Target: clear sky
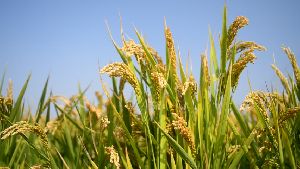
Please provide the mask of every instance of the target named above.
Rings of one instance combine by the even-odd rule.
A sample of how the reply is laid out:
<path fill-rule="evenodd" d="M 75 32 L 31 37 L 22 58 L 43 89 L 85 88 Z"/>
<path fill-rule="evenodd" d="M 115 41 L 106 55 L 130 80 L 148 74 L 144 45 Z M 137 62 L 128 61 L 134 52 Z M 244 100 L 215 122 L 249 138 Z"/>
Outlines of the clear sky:
<path fill-rule="evenodd" d="M 183 60 L 190 59 L 195 76 L 199 77 L 200 54 L 206 51 L 208 44 L 208 27 L 210 26 L 217 45 L 221 27 L 222 12 L 225 1 L 195 1 L 183 1 L 159 0 L 143 1 L 131 0 L 126 1 L 116 0 L 112 1 L 80 0 L 0 0 L 0 73 L 7 71 L 6 79 L 13 79 L 15 92 L 18 93 L 28 74 L 32 73 L 32 76 L 26 96 L 27 104 L 36 105 L 46 78 L 50 73 L 50 82 L 49 87 L 55 95 L 61 95 L 70 96 L 76 93 L 78 88 L 78 82 L 84 87 L 91 83 L 91 87 L 87 93 L 91 99 L 94 91 L 102 89 L 99 83 L 98 65 L 102 67 L 110 62 L 121 61 L 111 42 L 106 29 L 105 20 L 109 23 L 115 40 L 120 44 L 120 25 L 119 14 L 123 19 L 123 27 L 127 36 L 136 39 L 134 32 L 134 27 L 141 31 L 150 45 L 157 49 L 161 56 L 164 56 L 165 46 L 163 24 L 165 18 L 172 31 L 176 44 L 180 49 Z M 284 72 L 291 71 L 291 67 L 285 55 L 281 50 L 282 45 L 290 46 L 296 55 L 300 56 L 300 31 L 300 1 L 296 0 L 291 1 L 271 0 L 233 1 L 229 0 L 226 2 L 228 9 L 228 23 L 232 22 L 236 16 L 241 15 L 247 16 L 250 22 L 249 26 L 240 31 L 238 39 L 255 41 L 267 47 L 268 52 L 256 52 L 258 58 L 254 65 L 248 66 L 241 77 L 235 98 L 238 103 L 243 99 L 249 90 L 247 76 L 251 79 L 253 89 L 266 89 L 266 84 L 281 88 L 280 84 L 270 66 L 273 62 L 273 54 L 279 67 Z"/>

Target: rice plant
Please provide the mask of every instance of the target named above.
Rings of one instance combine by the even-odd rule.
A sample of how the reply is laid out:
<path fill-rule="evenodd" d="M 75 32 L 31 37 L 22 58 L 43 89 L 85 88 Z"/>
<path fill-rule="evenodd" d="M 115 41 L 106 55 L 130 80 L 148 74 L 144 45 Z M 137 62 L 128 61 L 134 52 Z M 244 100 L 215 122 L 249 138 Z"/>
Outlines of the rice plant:
<path fill-rule="evenodd" d="M 257 58 L 253 51 L 265 51 L 265 47 L 252 41 L 245 41 L 237 40 L 238 31 L 248 24 L 248 19 L 243 16 L 239 16 L 228 26 L 225 6 L 223 16 L 222 32 L 217 46 L 210 32 L 209 55 L 203 54 L 201 60 L 200 74 L 199 79 L 195 79 L 193 75 L 185 71 L 175 45 L 171 30 L 166 24 L 164 28 L 166 47 L 164 59 L 147 43 L 139 32 L 135 31 L 138 41 L 121 36 L 122 42 L 120 46 L 112 39 L 113 45 L 123 61 L 109 64 L 99 70 L 100 77 L 110 75 L 113 84 L 111 89 L 102 82 L 103 94 L 96 92 L 97 103 L 91 103 L 85 96 L 85 90 L 79 89 L 78 93 L 70 98 L 49 94 L 47 80 L 41 95 L 36 112 L 27 112 L 23 100 L 30 76 L 26 81 L 17 98 L 13 98 L 13 85 L 10 81 L 5 95 L 3 92 L 4 74 L 0 85 L 0 121 L 1 125 L 0 142 L 0 167 L 13 168 L 126 168 L 159 168 L 163 169 L 202 168 L 300 168 L 300 108 L 299 104 L 300 94 L 300 71 L 294 54 L 288 47 L 282 47 L 293 68 L 293 73 L 286 78 L 276 65 L 271 65 L 282 84 L 284 91 L 251 91 L 238 109 L 231 97 L 238 86 L 239 78 L 246 66 Z M 128 99 L 124 90 L 126 83 L 131 88 L 135 98 Z M 57 113 L 56 118 L 50 119 L 50 113 Z M 220 56 L 216 56 L 219 49 Z"/>

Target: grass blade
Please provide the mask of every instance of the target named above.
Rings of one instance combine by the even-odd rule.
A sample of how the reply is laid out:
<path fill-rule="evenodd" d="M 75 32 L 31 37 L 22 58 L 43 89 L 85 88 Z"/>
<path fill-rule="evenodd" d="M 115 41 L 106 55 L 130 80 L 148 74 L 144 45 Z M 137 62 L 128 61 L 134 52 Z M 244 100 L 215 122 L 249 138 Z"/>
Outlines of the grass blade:
<path fill-rule="evenodd" d="M 225 73 L 226 68 L 227 54 L 227 10 L 226 6 L 224 6 L 223 17 L 222 29 L 221 44 L 221 73 Z"/>
<path fill-rule="evenodd" d="M 49 75 L 44 86 L 41 97 L 40 98 L 39 104 L 37 109 L 35 121 L 37 123 L 39 122 L 42 112 L 43 114 L 44 108 L 44 103 L 46 96 L 48 83 L 49 81 Z"/>
<path fill-rule="evenodd" d="M 210 60 L 212 67 L 213 65 L 215 75 L 218 76 L 219 74 L 219 68 L 217 59 L 215 46 L 213 37 L 210 29 L 209 28 L 209 32 L 210 46 Z"/>
<path fill-rule="evenodd" d="M 15 121 L 19 121 L 19 120 L 21 117 L 22 112 L 21 111 L 20 112 L 21 108 L 23 97 L 27 88 L 28 83 L 30 79 L 31 75 L 29 75 L 24 84 L 19 95 L 10 115 L 10 122 L 14 123 Z"/>
<path fill-rule="evenodd" d="M 161 128 L 157 122 L 154 122 L 159 128 L 161 132 L 165 135 L 170 144 L 181 157 L 182 159 L 188 163 L 191 168 L 196 169 L 197 169 L 197 166 L 192 157 L 189 156 L 188 153 L 186 153 L 184 149 L 168 134 Z"/>
<path fill-rule="evenodd" d="M 5 70 L 2 75 L 2 76 L 0 84 L 0 96 L 2 96 L 2 91 L 4 83 L 6 72 Z"/>

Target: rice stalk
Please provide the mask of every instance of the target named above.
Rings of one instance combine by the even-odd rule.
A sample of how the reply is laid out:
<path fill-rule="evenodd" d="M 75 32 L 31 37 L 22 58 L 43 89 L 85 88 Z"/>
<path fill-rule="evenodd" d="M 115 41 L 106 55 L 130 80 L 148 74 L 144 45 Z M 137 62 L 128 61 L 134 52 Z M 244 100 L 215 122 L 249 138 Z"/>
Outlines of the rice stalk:
<path fill-rule="evenodd" d="M 175 84 L 176 87 L 178 83 L 177 66 L 177 58 L 175 48 L 174 42 L 171 31 L 169 30 L 171 29 L 166 26 L 165 27 L 165 35 L 166 39 L 167 51 L 169 56 L 170 66 L 170 71 L 172 80 L 174 80 Z"/>
<path fill-rule="evenodd" d="M 299 89 L 300 87 L 300 72 L 299 67 L 297 63 L 296 57 L 292 51 L 291 52 L 290 48 L 284 47 L 282 48 L 283 50 L 286 54 L 289 59 L 293 69 L 295 78 L 296 79 L 296 83 Z"/>
<path fill-rule="evenodd" d="M 45 167 L 41 164 L 45 159 L 52 168 L 153 168 L 157 169 L 178 168 L 257 168 L 269 167 L 295 168 L 299 165 L 300 149 L 299 142 L 300 124 L 298 91 L 299 71 L 295 56 L 288 47 L 283 49 L 291 62 L 295 76 L 295 81 L 290 77 L 286 78 L 274 64 L 272 67 L 284 86 L 283 93 L 278 93 L 272 86 L 271 91 L 250 91 L 241 106 L 239 112 L 235 106 L 233 98 L 241 73 L 249 63 L 253 63 L 256 58 L 253 50 L 264 51 L 264 47 L 252 41 L 236 41 L 236 37 L 239 30 L 248 24 L 248 18 L 240 16 L 227 28 L 227 12 L 224 6 L 222 32 L 220 43 L 220 52 L 216 51 L 211 33 L 209 31 L 210 45 L 210 64 L 205 54 L 201 56 L 201 63 L 199 84 L 195 79 L 192 73 L 186 72 L 183 67 L 179 53 L 177 57 L 174 42 L 170 29 L 165 25 L 166 55 L 166 65 L 155 49 L 149 46 L 140 34 L 136 31 L 139 43 L 130 40 L 126 40 L 121 29 L 123 46 L 119 48 L 113 40 L 116 49 L 123 61 L 106 65 L 99 71 L 113 78 L 112 94 L 110 95 L 101 78 L 101 83 L 108 100 L 103 100 L 101 93 L 95 92 L 97 104 L 90 102 L 80 88 L 77 94 L 71 97 L 51 95 L 47 98 L 47 80 L 38 105 L 36 119 L 31 116 L 32 112 L 25 107 L 23 98 L 29 77 L 25 84 L 14 104 L 12 83 L 8 84 L 7 94 L 0 96 L 1 139 L 6 139 L 0 142 L 0 164 L 12 168 Z M 48 158 L 39 152 L 32 143 L 40 140 L 48 153 Z M 134 92 L 132 97 L 127 98 L 126 81 L 132 86 Z M 16 137 L 6 138 L 19 134 L 30 144 L 25 144 Z M 24 133 L 35 133 L 39 137 L 27 137 Z M 51 111 L 57 113 L 56 119 L 50 120 Z M 220 55 L 220 66 L 217 60 L 217 55 Z M 29 116 L 24 116 L 22 112 L 29 112 Z M 241 56 L 235 61 L 235 55 Z M 178 65 L 180 74 L 176 72 Z M 115 77 L 121 77 L 118 82 Z M 34 148 L 28 150 L 28 145 Z M 36 150 L 37 155 L 31 153 Z M 2 89 L 3 79 L 0 88 Z"/>
<path fill-rule="evenodd" d="M 275 72 L 277 76 L 280 80 L 283 86 L 288 93 L 292 92 L 291 91 L 290 87 L 289 86 L 288 80 L 287 79 L 279 69 L 276 65 L 272 64 L 272 68 Z"/>

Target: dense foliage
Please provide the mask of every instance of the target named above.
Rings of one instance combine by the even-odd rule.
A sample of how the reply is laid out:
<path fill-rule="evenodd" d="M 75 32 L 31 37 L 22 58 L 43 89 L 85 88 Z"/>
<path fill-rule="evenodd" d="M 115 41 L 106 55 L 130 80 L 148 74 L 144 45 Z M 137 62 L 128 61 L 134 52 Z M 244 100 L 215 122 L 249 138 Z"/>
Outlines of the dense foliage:
<path fill-rule="evenodd" d="M 85 95 L 85 91 L 79 90 L 78 94 L 70 98 L 51 94 L 48 98 L 47 81 L 35 112 L 25 109 L 23 98 L 30 76 L 27 80 L 17 98 L 13 98 L 12 82 L 9 83 L 6 95 L 2 91 L 4 80 L 4 74 L 0 86 L 0 167 L 17 168 L 129 168 L 179 168 L 300 168 L 300 109 L 299 105 L 300 93 L 300 70 L 297 64 L 295 56 L 289 48 L 282 48 L 290 61 L 294 71 L 287 79 L 275 65 L 271 65 L 282 84 L 284 90 L 280 92 L 272 91 L 252 91 L 248 94 L 240 108 L 235 105 L 232 96 L 238 84 L 240 75 L 249 63 L 253 63 L 256 58 L 254 51 L 264 51 L 264 47 L 251 41 L 237 41 L 236 36 L 239 30 L 248 24 L 248 18 L 241 16 L 237 17 L 229 27 L 227 26 L 226 9 L 224 9 L 222 32 L 220 36 L 220 54 L 218 58 L 213 37 L 209 34 L 210 39 L 209 56 L 202 54 L 201 59 L 200 78 L 197 83 L 192 74 L 185 71 L 176 50 L 170 29 L 165 24 L 165 32 L 166 50 L 165 63 L 159 54 L 145 42 L 140 33 L 136 31 L 138 43 L 131 39 L 127 40 L 122 36 L 122 46 L 120 47 L 113 41 L 115 47 L 123 61 L 107 65 L 100 70 L 100 74 L 107 74 L 112 77 L 112 92 L 102 83 L 104 93 L 95 92 L 98 100 L 96 104 L 89 102 Z M 126 84 L 132 89 L 135 98 L 125 99 L 124 88 Z M 50 118 L 50 112 L 58 114 L 54 120 Z"/>

